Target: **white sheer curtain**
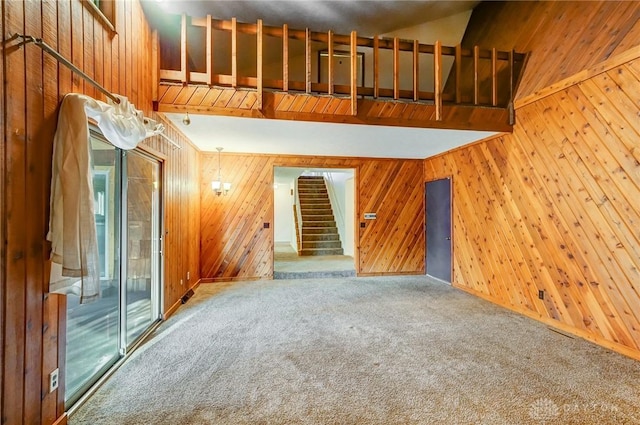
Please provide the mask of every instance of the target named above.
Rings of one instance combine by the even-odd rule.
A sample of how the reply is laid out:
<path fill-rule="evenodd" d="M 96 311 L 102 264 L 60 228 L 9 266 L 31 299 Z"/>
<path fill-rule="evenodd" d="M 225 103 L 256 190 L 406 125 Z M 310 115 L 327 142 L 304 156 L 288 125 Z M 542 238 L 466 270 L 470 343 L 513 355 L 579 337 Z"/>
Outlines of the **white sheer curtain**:
<path fill-rule="evenodd" d="M 129 150 L 134 148 L 145 138 L 163 132 L 163 126 L 146 117 L 131 104 L 126 97 L 118 96 L 119 104 L 101 102 L 83 94 L 70 93 L 65 96 L 60 108 L 53 152 L 49 231 L 46 238 L 52 243 L 51 261 L 62 266 L 61 276 L 78 279 L 65 279 L 62 284 L 50 285 L 50 292 L 66 293 L 79 291 L 81 303 L 91 302 L 100 296 L 99 276 L 100 276 L 96 228 L 94 214 L 94 199 L 88 119 L 93 119 L 107 140 L 118 148 Z"/>

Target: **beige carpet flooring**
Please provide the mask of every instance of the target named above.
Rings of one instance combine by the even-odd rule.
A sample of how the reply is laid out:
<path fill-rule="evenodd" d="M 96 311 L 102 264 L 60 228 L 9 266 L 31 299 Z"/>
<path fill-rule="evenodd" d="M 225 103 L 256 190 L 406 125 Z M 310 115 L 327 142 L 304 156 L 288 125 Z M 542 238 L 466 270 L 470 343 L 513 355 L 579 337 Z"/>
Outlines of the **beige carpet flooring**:
<path fill-rule="evenodd" d="M 262 281 L 201 285 L 195 296 L 153 334 L 70 419 L 69 424 L 487 424 L 640 424 L 640 363 L 579 339 L 565 336 L 540 324 L 423 276 Z"/>

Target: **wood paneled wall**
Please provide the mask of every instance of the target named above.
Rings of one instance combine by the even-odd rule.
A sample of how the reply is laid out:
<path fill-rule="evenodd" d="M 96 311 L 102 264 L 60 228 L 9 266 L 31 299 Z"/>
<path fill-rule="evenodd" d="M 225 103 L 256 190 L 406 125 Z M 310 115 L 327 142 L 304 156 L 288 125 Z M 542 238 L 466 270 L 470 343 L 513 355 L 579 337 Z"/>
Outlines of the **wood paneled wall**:
<path fill-rule="evenodd" d="M 389 274 L 424 274 L 424 187 L 422 178 L 422 161 L 377 159 L 225 154 L 221 155 L 222 180 L 232 182 L 232 190 L 226 195 L 216 196 L 211 189 L 211 182 L 218 174 L 218 154 L 202 153 L 201 215 L 201 275 L 203 280 L 264 279 L 273 277 L 273 175 L 275 166 L 323 168 L 352 168 L 356 170 L 356 197 L 358 221 L 362 221 L 364 212 L 377 212 L 377 220 L 367 220 L 363 229 L 357 226 L 356 257 L 358 275 Z"/>
<path fill-rule="evenodd" d="M 595 65 L 640 44 L 640 1 L 516 1 L 494 2 L 483 2 L 474 9 L 462 43 L 464 47 L 470 48 L 474 45 L 493 46 L 502 50 L 513 50 L 530 54 L 515 99 L 519 99 Z"/>
<path fill-rule="evenodd" d="M 635 358 L 640 359 L 640 246 L 640 155 L 638 149 L 640 145 L 640 59 L 618 64 L 605 71 L 591 56 L 602 59 L 631 45 L 630 36 L 639 24 L 625 25 L 629 16 L 637 16 L 638 6 L 627 3 L 618 5 L 624 12 L 604 4 L 580 3 L 590 19 L 576 19 L 577 4 L 564 2 L 536 4 L 515 2 L 496 7 L 493 15 L 483 8 L 482 20 L 503 22 L 506 12 L 527 18 L 522 31 L 512 22 L 497 35 L 494 27 L 475 36 L 518 40 L 526 38 L 529 46 L 535 46 L 530 64 L 536 72 L 526 69 L 521 94 L 529 94 L 583 69 L 574 67 L 573 58 L 583 66 L 594 65 L 585 76 L 562 90 L 534 100 L 516 110 L 517 122 L 513 133 L 425 160 L 425 179 L 453 176 L 454 285 L 505 306 Z M 588 28 L 611 28 L 621 25 L 607 37 L 591 37 Z M 565 40 L 575 32 L 580 33 L 567 44 L 541 44 Z M 547 30 L 528 33 L 531 22 Z M 555 63 L 557 56 L 564 56 L 566 64 Z M 637 45 L 628 51 L 640 57 Z M 550 70 L 543 70 L 546 56 Z M 544 291 L 544 300 L 538 298 L 539 290 Z M 577 21 L 563 21 L 572 15 Z M 470 29 L 483 23 L 473 22 Z"/>
<path fill-rule="evenodd" d="M 404 160 L 384 160 L 362 159 L 356 173 L 357 210 L 359 223 L 364 222 L 366 227 L 356 227 L 359 231 L 356 246 L 359 267 L 357 271 L 359 276 L 392 273 L 415 274 L 425 274 L 424 189 L 421 162 Z M 377 216 L 376 220 L 363 220 L 364 212 L 375 212 Z"/>
<path fill-rule="evenodd" d="M 164 224 L 164 257 L 165 261 L 164 274 L 164 305 L 165 315 L 171 314 L 181 303 L 181 297 L 200 281 L 200 151 L 168 120 L 160 113 L 154 117 L 165 125 L 165 134 L 181 147 L 177 148 L 158 136 L 145 141 L 145 145 L 157 152 L 164 160 L 163 168 Z"/>
<path fill-rule="evenodd" d="M 64 335 L 66 310 L 64 296 L 47 295 L 49 266 L 48 259 L 50 248 L 45 240 L 47 231 L 52 148 L 58 107 L 65 93 L 78 92 L 104 99 L 94 88 L 32 44 L 14 49 L 14 41 L 3 48 L 3 64 L 0 68 L 0 80 L 6 80 L 0 91 L 2 96 L 0 165 L 3 196 L 0 205 L 1 266 L 0 309 L 3 314 L 1 384 L 3 424 L 51 424 L 64 413 L 62 390 L 48 394 L 48 374 L 59 366 L 64 377 Z M 126 96 L 148 115 L 152 113 L 151 48 L 151 33 L 138 1 L 116 1 L 115 34 L 105 28 L 85 0 L 31 1 L 2 1 L 0 27 L 4 41 L 13 33 L 32 35 L 43 39 L 109 90 Z M 167 240 L 165 305 L 173 305 L 186 290 L 188 283 L 180 284 L 179 279 L 191 270 L 191 284 L 198 279 L 198 251 L 190 246 L 198 238 L 199 215 L 186 212 L 198 206 L 198 152 L 172 129 L 173 138 L 184 147 L 176 151 L 164 141 L 155 141 L 155 148 L 166 156 L 165 179 L 168 184 L 166 214 Z"/>

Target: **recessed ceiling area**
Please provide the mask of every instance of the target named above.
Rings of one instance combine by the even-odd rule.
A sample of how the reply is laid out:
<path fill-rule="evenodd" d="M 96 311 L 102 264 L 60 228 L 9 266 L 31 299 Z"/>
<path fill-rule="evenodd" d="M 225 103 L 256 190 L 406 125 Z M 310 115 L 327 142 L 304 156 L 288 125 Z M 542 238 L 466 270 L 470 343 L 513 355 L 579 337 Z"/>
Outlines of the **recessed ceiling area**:
<path fill-rule="evenodd" d="M 265 154 L 389 158 L 422 159 L 495 135 L 495 132 L 450 130 L 328 123 L 246 118 L 190 114 L 191 125 L 187 126 L 182 122 L 185 114 L 177 113 L 165 113 L 166 117 L 170 120 L 202 151 L 215 151 L 215 147 L 224 147 L 224 152 Z"/>

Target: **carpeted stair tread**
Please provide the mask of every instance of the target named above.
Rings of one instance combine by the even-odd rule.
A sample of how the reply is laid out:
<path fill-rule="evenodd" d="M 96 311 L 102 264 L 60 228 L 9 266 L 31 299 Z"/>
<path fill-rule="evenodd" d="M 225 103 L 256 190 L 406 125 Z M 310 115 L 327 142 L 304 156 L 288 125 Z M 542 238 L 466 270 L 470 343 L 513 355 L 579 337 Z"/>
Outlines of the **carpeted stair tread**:
<path fill-rule="evenodd" d="M 302 226 L 303 230 L 303 232 L 305 228 L 312 227 L 331 228 L 335 228 L 337 229 L 335 221 L 305 221 Z"/>
<path fill-rule="evenodd" d="M 302 194 L 299 194 L 299 199 L 302 201 L 308 200 L 321 199 L 323 200 L 327 199 L 327 194 L 319 193 L 306 193 Z"/>
<path fill-rule="evenodd" d="M 302 250 L 311 249 L 341 249 L 341 244 L 340 240 L 316 240 L 312 241 L 308 240 L 305 240 L 302 245 Z"/>
<path fill-rule="evenodd" d="M 343 248 L 304 248 L 300 251 L 300 255 L 307 256 L 332 255 L 343 255 L 344 253 Z"/>
<path fill-rule="evenodd" d="M 339 236 L 337 232 L 337 228 L 335 227 L 303 227 L 303 230 L 304 234 L 308 235 L 315 234 L 334 234 Z"/>
<path fill-rule="evenodd" d="M 306 199 L 301 199 L 301 208 L 303 207 L 308 208 L 312 208 L 316 206 L 320 207 L 321 205 L 323 206 L 328 202 L 326 198 L 310 198 Z"/>
<path fill-rule="evenodd" d="M 301 214 L 305 214 L 305 213 L 309 214 L 324 213 L 328 212 L 332 214 L 333 210 L 330 204 L 311 203 L 306 205 L 305 204 L 305 208 L 301 209 Z"/>
<path fill-rule="evenodd" d="M 309 221 L 320 222 L 333 222 L 334 218 L 333 214 L 322 214 L 324 215 L 316 214 L 312 214 L 314 215 L 308 214 L 302 214 L 302 218 L 303 222 Z"/>
<path fill-rule="evenodd" d="M 332 233 L 316 234 L 310 233 L 306 234 L 305 239 L 305 241 L 321 241 L 338 240 L 339 242 L 339 235 L 336 233 L 330 232 Z"/>

